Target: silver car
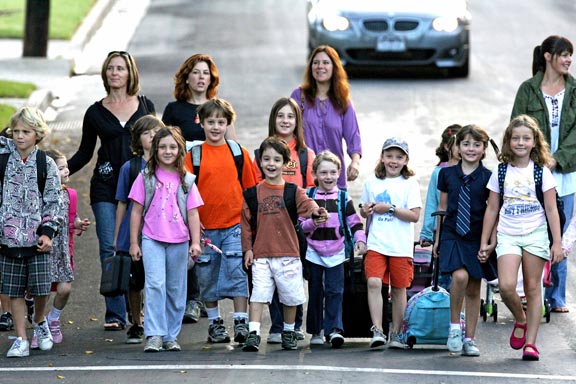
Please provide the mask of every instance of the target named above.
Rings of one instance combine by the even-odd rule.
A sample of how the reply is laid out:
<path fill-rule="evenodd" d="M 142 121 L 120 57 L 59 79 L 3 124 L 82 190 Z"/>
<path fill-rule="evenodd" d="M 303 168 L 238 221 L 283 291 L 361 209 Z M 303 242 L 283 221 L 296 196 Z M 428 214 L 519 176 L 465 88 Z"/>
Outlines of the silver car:
<path fill-rule="evenodd" d="M 470 15 L 466 0 L 308 0 L 308 22 L 309 36 L 308 41 L 310 52 L 318 45 L 328 45 L 337 50 L 344 65 L 351 66 L 383 67 L 434 66 L 448 69 L 454 76 L 465 77 L 469 74 L 470 38 Z"/>

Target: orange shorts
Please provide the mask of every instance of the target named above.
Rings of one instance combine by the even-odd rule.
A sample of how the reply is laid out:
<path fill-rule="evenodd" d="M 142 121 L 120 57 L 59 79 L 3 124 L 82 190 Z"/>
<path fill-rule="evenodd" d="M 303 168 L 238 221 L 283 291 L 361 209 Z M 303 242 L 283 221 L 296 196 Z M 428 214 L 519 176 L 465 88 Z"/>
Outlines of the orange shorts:
<path fill-rule="evenodd" d="M 412 282 L 414 273 L 413 261 L 412 257 L 394 257 L 383 255 L 375 251 L 369 250 L 366 255 L 365 260 L 365 270 L 366 278 L 374 277 L 382 279 L 383 284 L 391 286 L 395 288 L 409 288 Z"/>

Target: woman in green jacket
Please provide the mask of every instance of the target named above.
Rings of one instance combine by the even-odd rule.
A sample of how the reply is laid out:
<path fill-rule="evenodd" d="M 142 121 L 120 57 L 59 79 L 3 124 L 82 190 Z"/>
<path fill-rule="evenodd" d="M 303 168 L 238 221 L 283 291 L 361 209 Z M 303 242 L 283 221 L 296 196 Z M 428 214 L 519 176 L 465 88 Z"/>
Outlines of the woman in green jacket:
<path fill-rule="evenodd" d="M 566 221 L 563 231 L 567 228 L 573 213 L 574 205 L 574 195 L 576 191 L 576 80 L 569 73 L 569 68 L 572 62 L 573 46 L 569 40 L 560 36 L 553 35 L 546 38 L 541 45 L 535 47 L 533 57 L 533 77 L 522 83 L 517 93 L 512 111 L 511 118 L 524 114 L 530 115 L 536 119 L 553 153 L 553 158 L 548 166 L 552 171 L 556 180 L 558 193 L 564 203 L 564 209 Z M 546 289 L 546 297 L 550 302 L 554 312 L 569 312 L 566 303 L 566 295 L 567 259 L 552 267 L 552 275 L 554 286 Z"/>

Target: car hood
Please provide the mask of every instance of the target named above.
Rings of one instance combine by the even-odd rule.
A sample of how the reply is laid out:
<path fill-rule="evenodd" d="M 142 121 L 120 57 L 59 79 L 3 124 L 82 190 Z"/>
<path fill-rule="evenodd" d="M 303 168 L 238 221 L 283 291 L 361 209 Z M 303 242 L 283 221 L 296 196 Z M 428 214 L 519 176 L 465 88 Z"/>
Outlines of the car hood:
<path fill-rule="evenodd" d="M 454 16 L 462 18 L 469 18 L 466 0 L 352 0 L 319 0 L 316 5 L 318 14 L 325 14 L 325 12 L 334 13 L 347 17 L 362 16 L 373 14 L 402 15 L 409 14 L 413 16 L 419 15 L 426 16 Z"/>

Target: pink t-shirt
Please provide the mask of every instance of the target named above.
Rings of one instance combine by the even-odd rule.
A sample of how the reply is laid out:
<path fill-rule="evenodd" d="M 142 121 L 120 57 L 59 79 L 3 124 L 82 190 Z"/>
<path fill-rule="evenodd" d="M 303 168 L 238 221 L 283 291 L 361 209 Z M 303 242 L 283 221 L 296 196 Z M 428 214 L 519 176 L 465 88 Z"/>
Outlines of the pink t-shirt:
<path fill-rule="evenodd" d="M 156 190 L 144 219 L 144 223 L 142 233 L 152 239 L 168 243 L 179 243 L 191 240 L 189 231 L 182 217 L 177 201 L 177 189 L 180 183 L 179 174 L 170 172 L 157 168 L 156 171 Z M 139 174 L 132 187 L 129 196 L 130 199 L 142 205 L 145 203 L 145 191 L 143 175 Z M 187 210 L 195 209 L 203 205 L 203 201 L 195 184 L 193 184 L 187 198 Z"/>
<path fill-rule="evenodd" d="M 509 164 L 507 168 L 504 184 L 504 189 L 503 204 L 500 210 L 498 226 L 497 231 L 509 235 L 521 235 L 530 233 L 546 223 L 545 211 L 537 199 L 536 194 L 534 176 L 534 164 L 531 160 L 529 164 L 526 168 L 521 168 L 515 167 Z M 556 187 L 556 182 L 550 170 L 544 166 L 542 177 L 542 190 L 544 192 Z M 499 194 L 500 192 L 498 181 L 498 169 L 496 168 L 493 172 L 487 186 L 488 189 Z"/>

